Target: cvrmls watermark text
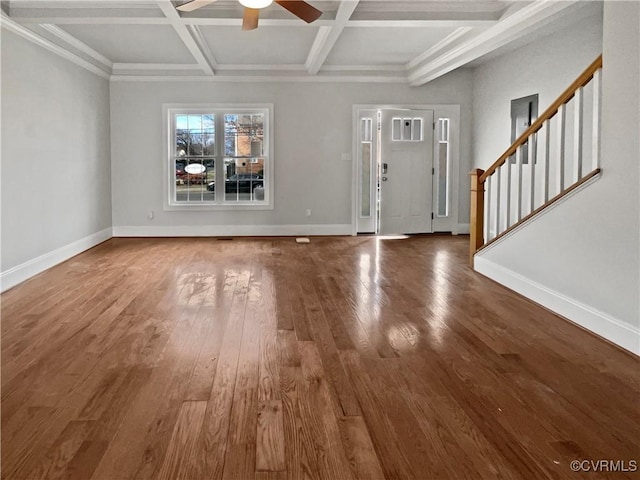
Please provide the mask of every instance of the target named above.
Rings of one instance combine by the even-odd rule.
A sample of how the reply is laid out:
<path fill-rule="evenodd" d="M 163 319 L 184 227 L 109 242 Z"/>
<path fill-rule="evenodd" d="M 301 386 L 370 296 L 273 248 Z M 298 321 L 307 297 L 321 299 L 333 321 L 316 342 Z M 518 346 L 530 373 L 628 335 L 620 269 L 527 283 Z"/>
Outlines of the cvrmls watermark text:
<path fill-rule="evenodd" d="M 638 462 L 635 460 L 613 460 L 609 459 L 587 460 L 579 460 L 577 459 L 570 462 L 570 469 L 575 472 L 634 472 L 638 471 Z"/>

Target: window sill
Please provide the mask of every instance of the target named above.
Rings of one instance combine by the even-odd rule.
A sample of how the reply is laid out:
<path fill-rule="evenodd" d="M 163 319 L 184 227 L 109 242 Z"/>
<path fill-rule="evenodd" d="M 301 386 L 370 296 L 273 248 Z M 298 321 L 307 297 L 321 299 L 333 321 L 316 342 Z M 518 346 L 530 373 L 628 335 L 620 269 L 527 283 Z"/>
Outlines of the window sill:
<path fill-rule="evenodd" d="M 274 208 L 272 204 L 266 203 L 246 203 L 224 204 L 192 204 L 188 205 L 176 204 L 165 204 L 163 210 L 166 211 L 183 211 L 181 212 L 190 211 L 260 211 L 273 210 Z"/>

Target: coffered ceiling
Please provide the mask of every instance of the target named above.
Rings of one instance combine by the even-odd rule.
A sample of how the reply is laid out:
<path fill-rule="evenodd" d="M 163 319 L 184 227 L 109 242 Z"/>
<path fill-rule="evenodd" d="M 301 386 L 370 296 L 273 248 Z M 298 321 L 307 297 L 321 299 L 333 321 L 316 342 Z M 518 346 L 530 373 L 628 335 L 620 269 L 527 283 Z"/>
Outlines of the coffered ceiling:
<path fill-rule="evenodd" d="M 261 11 L 259 29 L 251 31 L 241 31 L 243 7 L 235 0 L 220 0 L 191 13 L 181 13 L 174 8 L 185 1 L 156 0 L 128 1 L 90 0 L 4 0 L 2 4 L 2 26 L 25 37 L 113 81 L 160 80 L 174 79 L 224 81 L 261 80 L 400 82 L 421 85 L 498 50 L 524 43 L 594 12 L 600 7 L 597 2 L 572 1 L 362 0 L 308 0 L 324 14 L 314 23 L 308 25 L 274 3 Z"/>

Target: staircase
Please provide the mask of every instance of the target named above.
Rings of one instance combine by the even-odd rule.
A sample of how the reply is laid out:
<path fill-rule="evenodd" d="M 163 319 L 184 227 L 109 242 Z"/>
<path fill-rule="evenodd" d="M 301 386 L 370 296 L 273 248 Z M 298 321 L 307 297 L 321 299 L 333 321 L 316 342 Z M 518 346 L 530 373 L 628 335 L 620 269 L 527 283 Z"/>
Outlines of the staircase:
<path fill-rule="evenodd" d="M 472 267 L 475 254 L 497 241 L 579 187 L 600 174 L 600 115 L 602 56 L 599 56 L 487 170 L 475 169 L 471 173 L 470 263 Z"/>

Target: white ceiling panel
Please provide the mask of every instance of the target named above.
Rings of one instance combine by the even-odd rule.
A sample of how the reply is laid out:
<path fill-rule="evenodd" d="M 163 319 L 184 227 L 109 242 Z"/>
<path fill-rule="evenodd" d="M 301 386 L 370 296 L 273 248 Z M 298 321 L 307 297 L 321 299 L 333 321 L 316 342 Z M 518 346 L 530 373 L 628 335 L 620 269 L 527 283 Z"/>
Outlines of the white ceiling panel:
<path fill-rule="evenodd" d="M 386 65 L 395 64 L 402 65 L 433 46 L 455 30 L 454 28 L 403 28 L 395 27 L 385 28 L 379 27 L 367 28 L 347 27 L 343 32 L 327 59 L 326 64 L 331 65 Z"/>
<path fill-rule="evenodd" d="M 172 27 L 168 25 L 61 25 L 63 29 L 87 45 L 116 63 L 194 63 L 193 57 L 177 35 Z"/>
<path fill-rule="evenodd" d="M 219 64 L 247 64 L 251 65 L 292 64 L 303 64 L 313 43 L 317 29 L 310 27 L 282 27 L 260 26 L 257 30 L 243 31 L 238 27 L 208 27 L 204 26 L 200 29 L 205 40 L 214 57 Z"/>

